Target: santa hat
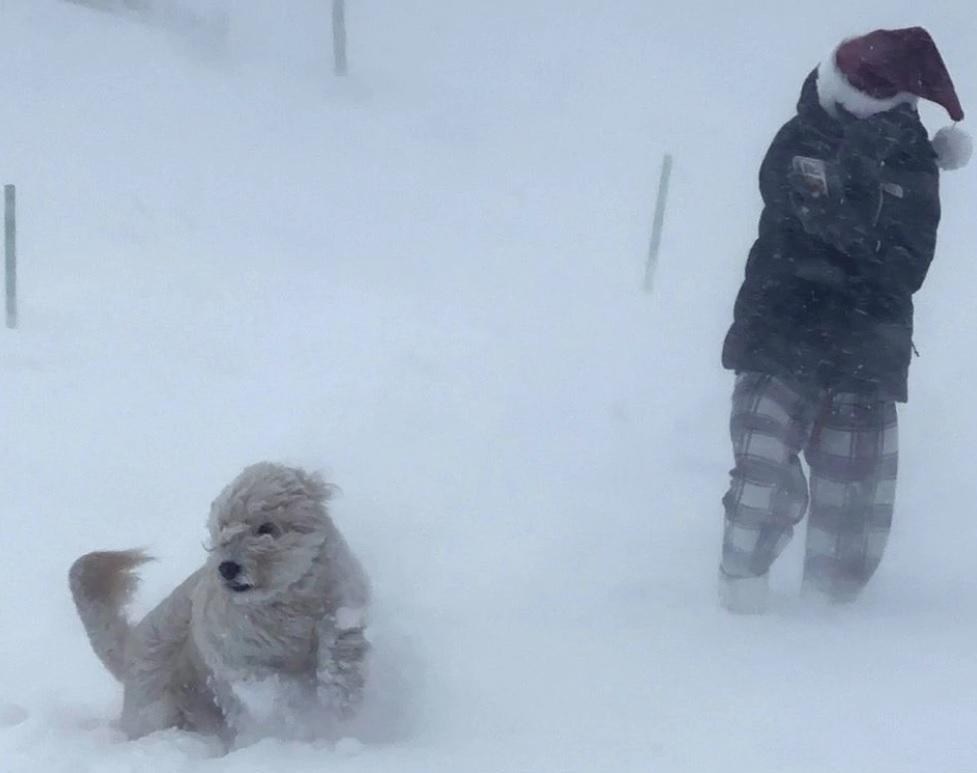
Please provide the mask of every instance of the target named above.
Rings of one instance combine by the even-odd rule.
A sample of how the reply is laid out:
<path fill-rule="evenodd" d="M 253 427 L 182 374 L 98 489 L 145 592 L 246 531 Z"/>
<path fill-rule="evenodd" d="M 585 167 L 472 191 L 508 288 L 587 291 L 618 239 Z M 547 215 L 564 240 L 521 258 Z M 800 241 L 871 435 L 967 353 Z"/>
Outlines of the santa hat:
<path fill-rule="evenodd" d="M 830 114 L 836 114 L 838 105 L 860 119 L 905 103 L 914 104 L 920 98 L 942 105 L 954 122 L 963 120 L 964 113 L 943 60 L 929 33 L 920 27 L 893 30 L 877 30 L 866 35 L 842 42 L 818 68 L 817 88 L 821 104 Z M 954 169 L 964 166 L 970 158 L 972 145 L 969 135 L 955 126 L 940 129 L 932 140 L 941 168 Z"/>

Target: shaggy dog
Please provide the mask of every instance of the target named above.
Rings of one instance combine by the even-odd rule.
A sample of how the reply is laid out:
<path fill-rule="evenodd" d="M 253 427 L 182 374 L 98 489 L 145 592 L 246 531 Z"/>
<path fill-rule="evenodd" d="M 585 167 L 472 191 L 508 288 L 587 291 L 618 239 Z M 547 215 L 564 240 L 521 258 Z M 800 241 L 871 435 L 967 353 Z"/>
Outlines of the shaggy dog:
<path fill-rule="evenodd" d="M 369 588 L 363 571 L 329 517 L 325 506 L 332 489 L 317 476 L 271 463 L 259 463 L 244 470 L 213 502 L 209 522 L 210 558 L 139 623 L 130 626 L 123 611 L 138 581 L 133 569 L 151 559 L 139 550 L 88 553 L 76 561 L 68 574 L 73 598 L 95 653 L 124 687 L 121 728 L 131 738 L 166 728 L 177 727 L 217 735 L 228 743 L 242 735 L 281 734 L 297 737 L 330 736 L 354 714 L 362 696 L 368 645 L 364 631 Z"/>

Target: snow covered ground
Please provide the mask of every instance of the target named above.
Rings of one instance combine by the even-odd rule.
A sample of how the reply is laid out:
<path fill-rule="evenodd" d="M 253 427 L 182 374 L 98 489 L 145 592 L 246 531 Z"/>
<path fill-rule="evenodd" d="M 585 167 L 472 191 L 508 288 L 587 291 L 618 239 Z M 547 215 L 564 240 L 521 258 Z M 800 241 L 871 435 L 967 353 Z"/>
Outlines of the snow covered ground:
<path fill-rule="evenodd" d="M 465 773 L 608 771 L 972 771 L 977 768 L 977 482 L 970 449 L 977 416 L 973 295 L 977 280 L 973 169 L 946 175 L 940 251 L 919 301 L 911 402 L 901 411 L 903 459 L 896 527 L 887 559 L 865 597 L 851 609 L 813 609 L 797 601 L 800 539 L 776 569 L 776 606 L 766 618 L 734 619 L 716 607 L 714 583 L 728 452 L 725 428 L 730 380 L 717 358 L 757 216 L 756 169 L 772 133 L 789 114 L 804 75 L 839 37 L 879 26 L 928 25 L 945 54 L 965 108 L 977 109 L 971 3 L 947 0 L 918 11 L 914 0 L 781 4 L 615 0 L 349 0 L 351 77 L 341 83 L 329 77 L 328 4 L 314 0 L 234 0 L 222 44 L 124 22 L 56 0 L 0 0 L 0 181 L 19 185 L 22 328 L 0 332 L 0 771 L 448 771 Z M 127 743 L 114 728 L 121 691 L 91 654 L 67 593 L 66 567 L 86 550 L 144 545 L 161 559 L 147 569 L 136 612 L 148 609 L 203 560 L 203 524 L 211 498 L 247 463 L 267 458 L 323 469 L 343 490 L 334 515 L 368 568 L 378 590 L 377 647 L 388 681 L 375 737 L 328 746 L 264 741 L 220 758 L 206 741 L 174 731 Z M 659 163 L 666 149 L 677 157 L 661 263 L 651 297 L 639 291 Z M 923 116 L 934 130 L 946 119 L 927 107 Z"/>

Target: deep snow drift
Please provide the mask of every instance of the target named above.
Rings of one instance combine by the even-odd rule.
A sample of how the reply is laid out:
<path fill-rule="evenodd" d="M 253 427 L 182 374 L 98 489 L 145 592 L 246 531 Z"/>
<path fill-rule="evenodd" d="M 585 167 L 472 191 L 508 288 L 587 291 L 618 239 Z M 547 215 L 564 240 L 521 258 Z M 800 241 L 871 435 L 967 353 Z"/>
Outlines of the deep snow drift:
<path fill-rule="evenodd" d="M 789 114 L 805 74 L 839 37 L 878 26 L 927 25 L 942 48 L 966 109 L 977 104 L 970 3 L 931 5 L 921 19 L 909 0 L 773 10 L 765 3 L 515 0 L 476 2 L 349 0 L 351 77 L 341 83 L 330 77 L 327 2 L 235 0 L 222 43 L 121 21 L 55 0 L 2 0 L 0 7 L 0 182 L 17 182 L 20 201 L 21 329 L 0 334 L 0 525 L 0 771 L 320 770 L 481 771 L 971 771 L 977 762 L 975 517 L 970 445 L 976 424 L 973 292 L 976 282 L 973 170 L 946 175 L 940 249 L 919 301 L 910 404 L 902 410 L 902 474 L 893 543 L 875 583 L 853 609 L 813 610 L 795 599 L 800 538 L 777 568 L 775 610 L 763 619 L 733 619 L 716 608 L 714 589 L 723 491 L 730 463 L 725 428 L 731 378 L 718 367 L 719 348 L 757 218 L 756 167 L 773 132 Z M 385 670 L 396 669 L 377 740 L 313 746 L 266 741 L 219 758 L 210 743 L 176 732 L 125 743 L 113 727 L 121 692 L 91 654 L 67 594 L 66 567 L 83 551 L 144 545 L 161 559 L 147 569 L 136 612 L 146 610 L 203 560 L 204 519 L 211 499 L 244 465 L 265 457 L 322 469 L 343 489 L 333 514 L 372 574 L 378 594 L 377 643 Z M 639 290 L 662 152 L 677 157 L 655 294 Z M 923 116 L 934 130 L 946 122 L 935 108 Z"/>

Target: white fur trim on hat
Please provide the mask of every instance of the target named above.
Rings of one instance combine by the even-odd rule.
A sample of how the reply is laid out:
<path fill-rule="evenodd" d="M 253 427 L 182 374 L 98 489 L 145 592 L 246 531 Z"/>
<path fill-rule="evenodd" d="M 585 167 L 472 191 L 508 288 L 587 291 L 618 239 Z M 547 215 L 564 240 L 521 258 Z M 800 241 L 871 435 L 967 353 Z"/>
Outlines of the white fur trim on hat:
<path fill-rule="evenodd" d="M 955 170 L 963 167 L 968 163 L 973 152 L 973 142 L 970 135 L 955 125 L 951 125 L 938 130 L 931 141 L 933 148 L 937 155 L 937 162 L 941 169 L 948 170 Z"/>
<path fill-rule="evenodd" d="M 919 99 L 913 94 L 902 92 L 890 98 L 881 99 L 870 96 L 852 86 L 837 66 L 835 55 L 837 47 L 819 65 L 817 73 L 817 90 L 821 106 L 831 115 L 836 117 L 838 104 L 857 118 L 866 118 L 872 115 L 889 110 L 901 104 L 909 103 L 915 106 Z"/>

